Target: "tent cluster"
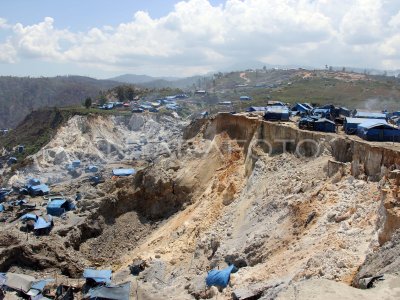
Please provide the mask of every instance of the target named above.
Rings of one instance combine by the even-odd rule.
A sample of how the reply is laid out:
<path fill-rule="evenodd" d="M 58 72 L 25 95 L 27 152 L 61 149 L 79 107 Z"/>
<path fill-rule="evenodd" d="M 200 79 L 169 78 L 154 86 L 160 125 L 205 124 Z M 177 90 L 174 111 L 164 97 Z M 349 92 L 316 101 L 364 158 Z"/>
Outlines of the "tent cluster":
<path fill-rule="evenodd" d="M 39 179 L 34 178 L 30 178 L 23 188 L 20 189 L 20 194 L 23 194 L 28 195 L 28 194 L 33 197 L 38 196 L 43 196 L 49 194 L 50 190 L 50 189 L 47 184 L 42 184 Z"/>
<path fill-rule="evenodd" d="M 24 229 L 26 231 L 33 231 L 37 235 L 44 235 L 49 233 L 54 225 L 53 221 L 53 217 L 50 215 L 43 216 L 39 216 L 33 213 L 28 213 L 23 215 L 20 219 L 25 226 Z"/>

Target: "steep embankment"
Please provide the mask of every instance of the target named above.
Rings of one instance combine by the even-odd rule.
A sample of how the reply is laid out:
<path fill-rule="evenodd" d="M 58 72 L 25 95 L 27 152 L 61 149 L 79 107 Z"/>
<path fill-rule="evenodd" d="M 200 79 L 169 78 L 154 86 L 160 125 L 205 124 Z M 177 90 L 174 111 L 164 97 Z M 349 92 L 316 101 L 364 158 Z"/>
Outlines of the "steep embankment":
<path fill-rule="evenodd" d="M 162 224 L 125 258 L 127 263 L 136 258 L 146 259 L 150 267 L 142 275 L 139 290 L 155 299 L 171 294 L 178 298 L 208 297 L 217 291 L 205 291 L 204 281 L 207 270 L 233 263 L 241 267 L 238 273 L 232 275 L 231 285 L 219 296 L 226 299 L 246 293 L 269 299 L 296 282 L 313 278 L 329 279 L 350 284 L 368 254 L 379 246 L 378 231 L 382 228 L 381 197 L 379 180 L 385 173 L 385 168 L 393 168 L 398 158 L 397 150 L 335 135 L 303 131 L 284 125 L 265 122 L 245 117 L 225 114 L 208 121 L 201 121 L 186 130 L 185 137 L 193 137 L 184 144 L 179 155 L 159 160 L 149 171 L 160 176 L 165 168 L 178 186 L 186 186 L 191 193 L 191 203 Z M 166 167 L 167 162 L 174 164 L 173 168 Z"/>

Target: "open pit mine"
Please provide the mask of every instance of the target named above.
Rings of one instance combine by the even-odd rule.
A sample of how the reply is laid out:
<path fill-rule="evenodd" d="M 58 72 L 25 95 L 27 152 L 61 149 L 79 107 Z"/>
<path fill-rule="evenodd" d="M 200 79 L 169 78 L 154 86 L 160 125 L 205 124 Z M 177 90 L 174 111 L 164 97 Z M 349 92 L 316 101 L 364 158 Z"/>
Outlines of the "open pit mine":
<path fill-rule="evenodd" d="M 211 117 L 188 122 L 173 116 L 157 116 L 146 114 L 127 116 L 110 116 L 92 115 L 71 117 L 39 152 L 29 157 L 30 163 L 16 169 L 4 164 L 0 172 L 3 187 L 0 208 L 0 283 L 5 299 L 94 299 L 400 299 L 400 203 L 399 196 L 400 174 L 400 147 L 398 143 L 362 141 L 359 137 L 302 130 L 286 122 L 267 122 L 257 115 L 221 113 Z"/>

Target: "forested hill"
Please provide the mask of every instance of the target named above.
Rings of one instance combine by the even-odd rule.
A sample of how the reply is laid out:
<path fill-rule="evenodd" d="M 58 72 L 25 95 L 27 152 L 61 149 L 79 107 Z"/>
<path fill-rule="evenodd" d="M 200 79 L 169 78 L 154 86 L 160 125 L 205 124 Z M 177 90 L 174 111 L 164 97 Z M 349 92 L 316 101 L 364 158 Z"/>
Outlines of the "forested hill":
<path fill-rule="evenodd" d="M 36 109 L 44 107 L 67 106 L 82 103 L 86 97 L 96 97 L 101 90 L 107 90 L 121 84 L 117 82 L 108 80 L 97 80 L 92 78 L 79 76 L 64 76 L 45 78 L 47 77 L 38 78 L 2 76 L 0 79 L 0 128 L 13 128 L 20 122 L 31 112 Z"/>

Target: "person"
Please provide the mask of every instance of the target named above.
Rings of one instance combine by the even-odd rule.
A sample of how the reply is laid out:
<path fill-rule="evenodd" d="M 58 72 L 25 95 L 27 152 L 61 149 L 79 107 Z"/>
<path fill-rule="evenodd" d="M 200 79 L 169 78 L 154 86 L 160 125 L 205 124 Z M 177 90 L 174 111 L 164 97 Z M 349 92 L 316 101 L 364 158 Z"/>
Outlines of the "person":
<path fill-rule="evenodd" d="M 77 201 L 81 200 L 82 196 L 80 192 L 78 190 L 76 193 L 75 200 Z"/>

